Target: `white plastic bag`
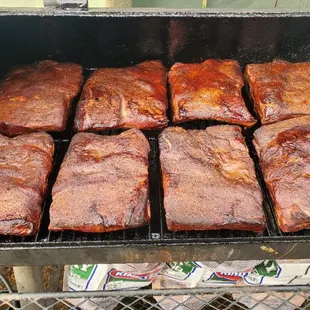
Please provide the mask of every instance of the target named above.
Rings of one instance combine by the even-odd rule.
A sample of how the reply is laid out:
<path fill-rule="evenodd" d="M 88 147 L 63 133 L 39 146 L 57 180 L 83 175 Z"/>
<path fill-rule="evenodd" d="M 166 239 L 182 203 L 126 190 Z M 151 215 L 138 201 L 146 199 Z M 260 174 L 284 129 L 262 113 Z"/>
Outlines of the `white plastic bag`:
<path fill-rule="evenodd" d="M 153 280 L 159 271 L 166 265 L 162 263 L 156 264 L 111 264 L 89 265 L 73 265 L 65 267 L 64 280 L 64 291 L 75 291 L 110 290 L 137 289 L 150 285 Z M 82 299 L 71 299 L 67 301 L 83 310 L 93 310 L 99 306 L 107 310 L 114 309 L 117 304 L 116 299 L 104 298 L 96 298 L 85 301 Z"/>
<path fill-rule="evenodd" d="M 184 262 L 182 263 L 168 263 L 158 274 L 155 278 L 152 284 L 152 289 L 179 288 L 192 288 L 196 287 L 199 282 L 204 274 L 204 270 L 198 262 Z M 197 309 L 204 304 L 204 302 L 196 298 L 189 295 L 179 295 L 175 296 L 154 296 L 154 299 L 158 302 L 162 309 L 167 310 L 193 310 Z"/>
<path fill-rule="evenodd" d="M 249 273 L 244 277 L 242 282 L 238 284 L 242 286 L 247 285 L 293 285 L 306 284 L 310 283 L 310 277 L 309 273 L 310 265 L 310 260 L 281 260 L 277 261 L 267 260 L 259 264 Z M 268 293 L 260 293 L 248 294 L 247 296 L 238 294 L 233 294 L 233 298 L 239 302 L 255 310 L 271 310 L 275 309 L 292 310 L 302 305 L 305 300 L 304 294 L 300 293 L 294 296 L 294 293 L 290 292 L 270 292 Z"/>

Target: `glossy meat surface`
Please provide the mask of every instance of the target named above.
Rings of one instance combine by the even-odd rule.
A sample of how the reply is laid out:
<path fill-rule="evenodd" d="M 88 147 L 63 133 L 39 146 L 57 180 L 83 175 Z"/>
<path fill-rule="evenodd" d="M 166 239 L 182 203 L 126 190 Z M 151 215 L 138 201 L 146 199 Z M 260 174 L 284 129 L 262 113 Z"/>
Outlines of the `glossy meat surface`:
<path fill-rule="evenodd" d="M 101 136 L 90 133 L 79 133 L 74 136 L 68 150 L 53 188 L 53 200 L 50 211 L 50 230 L 75 230 L 87 232 L 105 232 L 141 226 L 148 224 L 150 219 L 150 215 L 148 195 L 148 154 L 150 150 L 149 143 L 143 134 L 138 129 L 132 129 L 115 136 Z"/>
<path fill-rule="evenodd" d="M 260 232 L 265 229 L 265 219 L 262 207 L 262 195 L 260 187 L 256 179 L 253 162 L 249 155 L 240 127 L 236 126 L 223 125 L 210 127 L 205 130 L 185 130 L 179 127 L 171 127 L 164 130 L 160 137 L 160 158 L 163 178 L 164 198 L 164 204 L 168 229 L 173 231 L 184 230 L 215 230 L 219 229 L 248 230 Z"/>
<path fill-rule="evenodd" d="M 300 116 L 310 114 L 310 62 L 306 63 L 292 63 L 285 61 L 277 60 L 270 63 L 260 64 L 251 64 L 246 66 L 245 75 L 247 81 L 249 85 L 250 94 L 253 100 L 255 109 L 261 120 L 262 124 L 267 124 L 277 122 L 283 120 Z"/>
<path fill-rule="evenodd" d="M 304 116 L 287 120 L 273 124 L 264 126 L 255 131 L 254 136 L 254 141 L 259 157 L 261 167 L 263 171 L 264 177 L 274 202 L 276 214 L 280 228 L 284 232 L 292 232 L 301 230 L 306 228 L 310 228 L 310 116 Z"/>
<path fill-rule="evenodd" d="M 75 128 L 79 131 L 97 131 L 109 128 L 131 128 L 148 129 L 165 127 L 168 121 L 166 114 L 167 107 L 166 70 L 160 61 L 146 61 L 135 66 L 124 68 L 103 68 L 96 71 L 87 81 L 84 87 L 81 99 L 78 105 L 75 122 Z"/>
<path fill-rule="evenodd" d="M 13 69 L 0 83 L 0 132 L 9 136 L 36 131 L 64 131 L 72 102 L 77 95 L 80 89 L 82 81 L 82 67 L 76 64 L 66 63 L 61 64 L 53 61 L 42 61 L 37 63 L 19 68 Z"/>
<path fill-rule="evenodd" d="M 52 169 L 54 146 L 53 140 L 47 133 L 33 133 L 20 136 L 14 138 L 10 138 L 0 135 L 0 234 L 26 236 L 36 233 L 39 227 L 41 218 L 41 205 L 44 198 L 48 182 L 48 177 Z"/>
<path fill-rule="evenodd" d="M 256 121 L 247 109 L 244 101 L 242 97 L 241 90 L 244 84 L 239 62 L 232 60 L 221 60 L 209 59 L 201 63 L 195 63 L 189 64 L 177 63 L 173 65 L 169 73 L 169 81 L 171 92 L 171 96 L 173 116 L 173 121 L 177 123 L 192 120 L 216 120 L 246 126 L 252 126 Z"/>

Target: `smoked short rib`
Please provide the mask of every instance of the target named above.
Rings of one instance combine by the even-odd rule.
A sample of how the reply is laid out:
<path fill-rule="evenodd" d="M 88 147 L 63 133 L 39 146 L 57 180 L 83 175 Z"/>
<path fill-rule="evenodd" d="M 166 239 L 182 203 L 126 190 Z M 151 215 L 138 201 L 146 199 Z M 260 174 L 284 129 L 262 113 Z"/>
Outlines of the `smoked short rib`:
<path fill-rule="evenodd" d="M 166 83 L 167 75 L 166 69 L 160 61 L 146 61 L 133 67 L 121 68 L 103 68 L 96 71 L 93 74 L 87 81 L 84 87 L 80 102 L 78 104 L 75 122 L 75 128 L 79 131 L 98 131 L 111 128 L 131 128 L 146 129 L 159 128 L 167 126 L 168 120 L 166 114 L 167 106 L 168 108 Z"/>
<path fill-rule="evenodd" d="M 54 143 L 52 137 L 45 133 L 33 133 L 10 138 L 0 135 L 0 181 L 1 185 L 0 190 L 0 234 L 25 236 L 35 234 L 39 228 L 41 217 L 41 206 L 47 189 L 48 181 L 48 177 L 52 169 L 54 147 Z"/>
<path fill-rule="evenodd" d="M 193 120 L 215 120 L 249 127 L 255 124 L 256 120 L 249 112 L 242 97 L 241 91 L 244 84 L 241 69 L 239 63 L 233 60 L 224 60 L 208 59 L 201 63 L 193 63 L 187 64 L 181 63 L 177 63 L 173 65 L 169 73 L 169 81 L 171 92 L 171 97 L 173 117 L 173 122 L 178 123 Z"/>
<path fill-rule="evenodd" d="M 62 131 L 65 129 L 72 102 L 79 92 L 82 82 L 82 66 L 70 63 L 60 63 L 53 61 L 42 61 L 34 64 L 14 69 L 0 82 L 0 132 L 9 136 L 38 131 Z"/>
<path fill-rule="evenodd" d="M 249 86 L 249 92 L 254 103 L 254 107 L 258 115 L 261 120 L 262 124 L 268 124 L 291 118 L 297 117 L 310 114 L 310 62 L 306 63 L 292 63 L 280 60 L 277 60 L 269 63 L 259 64 L 250 64 L 246 66 L 245 73 L 245 77 Z"/>
<path fill-rule="evenodd" d="M 254 134 L 254 143 L 259 156 L 260 165 L 264 174 L 264 178 L 273 199 L 277 218 L 280 227 L 283 232 L 293 232 L 310 228 L 310 116 L 302 116 L 302 117 L 286 120 L 273 124 L 263 126 L 256 130 Z"/>
<path fill-rule="evenodd" d="M 148 195 L 148 156 L 150 149 L 148 141 L 144 135 L 137 129 L 132 129 L 115 136 L 102 136 L 90 133 L 78 133 L 73 137 L 54 186 L 52 196 L 53 200 L 50 210 L 50 230 L 74 230 L 86 232 L 106 232 L 143 226 L 149 223 L 150 217 L 150 211 Z"/>
<path fill-rule="evenodd" d="M 166 213 L 166 220 L 169 230 L 175 231 L 184 230 L 217 230 L 221 229 L 244 230 L 262 232 L 265 227 L 265 219 L 262 207 L 262 193 L 255 174 L 253 162 L 249 155 L 240 127 L 227 125 L 209 127 L 205 130 L 188 130 L 178 127 L 171 127 L 164 130 L 159 138 L 160 148 L 160 159 L 163 179 L 164 197 L 164 206 Z"/>

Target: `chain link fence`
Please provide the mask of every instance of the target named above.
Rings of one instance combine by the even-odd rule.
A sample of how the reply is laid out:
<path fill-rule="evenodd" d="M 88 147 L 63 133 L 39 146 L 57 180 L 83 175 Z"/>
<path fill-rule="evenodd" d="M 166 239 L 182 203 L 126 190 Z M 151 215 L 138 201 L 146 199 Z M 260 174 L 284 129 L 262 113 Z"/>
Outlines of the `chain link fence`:
<path fill-rule="evenodd" d="M 133 310 L 151 310 L 155 309 L 176 310 L 219 309 L 228 310 L 251 309 L 260 310 L 279 309 L 283 310 L 304 309 L 310 310 L 310 286 L 261 286 L 259 287 L 215 287 L 199 289 L 182 289 L 154 290 L 150 289 L 121 291 L 66 292 L 44 293 L 4 293 L 0 294 L 0 309 L 23 309 L 27 310 L 46 309 L 86 309 L 97 310 L 95 309 L 114 310 L 128 309 Z"/>

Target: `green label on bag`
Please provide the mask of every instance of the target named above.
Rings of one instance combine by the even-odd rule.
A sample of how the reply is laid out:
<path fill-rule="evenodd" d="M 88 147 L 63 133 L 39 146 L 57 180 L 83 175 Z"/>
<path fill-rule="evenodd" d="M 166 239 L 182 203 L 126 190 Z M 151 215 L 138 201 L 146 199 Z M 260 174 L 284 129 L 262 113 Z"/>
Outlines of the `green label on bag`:
<path fill-rule="evenodd" d="M 184 274 L 188 274 L 192 272 L 196 267 L 197 266 L 193 263 L 192 262 L 176 263 L 172 262 L 174 263 L 170 263 L 170 266 L 173 270 L 184 273 Z"/>
<path fill-rule="evenodd" d="M 276 261 L 267 260 L 258 265 L 253 269 L 252 273 L 263 276 L 274 277 L 278 276 L 281 271 L 281 268 Z"/>
<path fill-rule="evenodd" d="M 71 273 L 79 276 L 80 278 L 87 279 L 89 278 L 95 266 L 96 265 L 71 265 L 70 270 Z"/>
<path fill-rule="evenodd" d="M 178 272 L 180 272 L 184 274 L 190 274 L 196 267 L 196 265 L 192 262 L 187 262 L 179 263 L 173 262 L 169 264 L 170 268 Z"/>

